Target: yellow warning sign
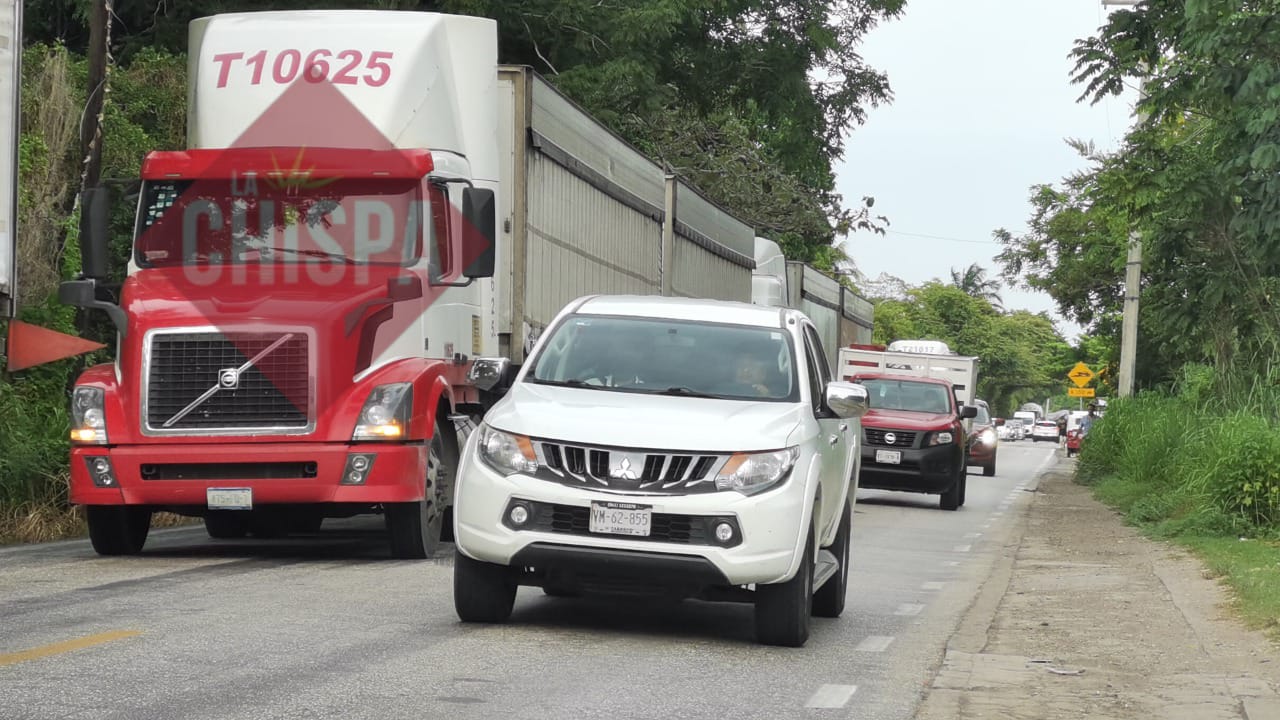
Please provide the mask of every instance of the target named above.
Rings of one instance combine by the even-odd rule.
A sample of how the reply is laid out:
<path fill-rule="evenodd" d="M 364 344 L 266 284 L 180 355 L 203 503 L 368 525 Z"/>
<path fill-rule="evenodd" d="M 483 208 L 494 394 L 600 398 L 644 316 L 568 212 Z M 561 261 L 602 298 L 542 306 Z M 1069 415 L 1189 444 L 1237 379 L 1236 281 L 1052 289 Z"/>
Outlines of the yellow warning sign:
<path fill-rule="evenodd" d="M 1068 396 L 1071 397 L 1090 398 L 1095 397 L 1095 388 L 1068 388 Z"/>
<path fill-rule="evenodd" d="M 1091 382 L 1095 375 L 1093 371 L 1087 366 L 1079 361 L 1068 374 L 1068 378 L 1074 382 L 1079 387 L 1083 388 Z"/>

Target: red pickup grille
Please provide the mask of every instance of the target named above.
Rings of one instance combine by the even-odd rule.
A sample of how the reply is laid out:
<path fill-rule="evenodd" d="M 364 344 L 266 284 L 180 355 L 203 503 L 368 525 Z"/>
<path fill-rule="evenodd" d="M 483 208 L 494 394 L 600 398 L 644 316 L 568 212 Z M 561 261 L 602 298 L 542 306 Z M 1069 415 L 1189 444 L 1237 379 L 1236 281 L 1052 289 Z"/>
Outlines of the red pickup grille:
<path fill-rule="evenodd" d="M 886 430 L 867 428 L 865 432 L 866 442 L 871 445 L 891 447 L 902 447 L 906 448 L 913 447 L 915 442 L 917 433 L 913 431 Z M 888 441 L 891 434 L 893 442 Z"/>

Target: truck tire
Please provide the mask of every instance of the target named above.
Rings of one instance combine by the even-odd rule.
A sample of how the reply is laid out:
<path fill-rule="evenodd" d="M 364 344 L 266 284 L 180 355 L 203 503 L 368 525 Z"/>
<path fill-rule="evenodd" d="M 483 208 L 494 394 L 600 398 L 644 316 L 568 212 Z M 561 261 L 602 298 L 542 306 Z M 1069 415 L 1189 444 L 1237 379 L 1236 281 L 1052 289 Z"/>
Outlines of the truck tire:
<path fill-rule="evenodd" d="M 814 567 L 814 531 L 810 529 L 799 570 L 790 580 L 780 583 L 758 585 L 755 594 L 754 618 L 757 641 L 763 644 L 790 647 L 802 647 L 808 640 L 814 595 L 812 587 Z"/>
<path fill-rule="evenodd" d="M 131 555 L 140 552 L 144 545 L 150 528 L 152 514 L 150 509 L 127 506 L 91 506 L 86 507 L 89 533 L 92 546 L 97 553 L 104 556 Z"/>
<path fill-rule="evenodd" d="M 502 623 L 508 620 L 512 611 L 518 586 L 513 582 L 510 567 L 475 560 L 455 551 L 453 588 L 455 611 L 461 621 L 472 623 Z"/>
<path fill-rule="evenodd" d="M 442 432 L 441 422 L 437 416 L 428 450 L 427 474 L 424 480 L 424 500 L 416 502 L 387 504 L 385 511 L 386 526 L 392 554 L 395 558 L 418 559 L 434 557 L 445 530 L 447 485 L 454 477 L 457 465 L 456 433 L 448 435 Z"/>
<path fill-rule="evenodd" d="M 245 537 L 249 531 L 249 518 L 247 513 L 235 511 L 209 511 L 204 518 L 204 522 L 208 535 L 215 539 L 236 539 Z"/>
<path fill-rule="evenodd" d="M 848 586 L 851 537 L 851 519 L 852 509 L 847 500 L 836 537 L 830 549 L 840 564 L 838 572 L 827 581 L 814 595 L 812 603 L 812 614 L 817 617 L 837 618 L 843 613 Z"/>
<path fill-rule="evenodd" d="M 961 505 L 964 488 L 962 483 L 965 481 L 967 473 L 965 468 L 962 467 L 951 487 L 941 494 L 939 503 L 941 509 L 949 511 L 957 510 Z"/>

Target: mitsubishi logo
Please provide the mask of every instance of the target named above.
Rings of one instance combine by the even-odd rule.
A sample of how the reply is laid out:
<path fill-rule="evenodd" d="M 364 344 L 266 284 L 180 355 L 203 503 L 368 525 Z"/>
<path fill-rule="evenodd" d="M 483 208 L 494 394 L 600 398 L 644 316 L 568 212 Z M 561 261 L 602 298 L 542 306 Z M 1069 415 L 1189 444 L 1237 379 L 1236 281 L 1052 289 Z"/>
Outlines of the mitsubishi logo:
<path fill-rule="evenodd" d="M 884 435 L 884 439 L 886 443 L 890 445 L 895 444 L 897 438 L 895 433 L 889 432 Z"/>
<path fill-rule="evenodd" d="M 631 470 L 632 465 L 629 457 L 624 456 L 620 463 L 610 468 L 609 474 L 612 479 L 627 480 L 635 480 L 639 477 Z"/>
<path fill-rule="evenodd" d="M 218 384 L 220 389 L 232 390 L 237 389 L 240 377 L 240 371 L 236 368 L 227 368 L 219 371 L 218 378 Z"/>

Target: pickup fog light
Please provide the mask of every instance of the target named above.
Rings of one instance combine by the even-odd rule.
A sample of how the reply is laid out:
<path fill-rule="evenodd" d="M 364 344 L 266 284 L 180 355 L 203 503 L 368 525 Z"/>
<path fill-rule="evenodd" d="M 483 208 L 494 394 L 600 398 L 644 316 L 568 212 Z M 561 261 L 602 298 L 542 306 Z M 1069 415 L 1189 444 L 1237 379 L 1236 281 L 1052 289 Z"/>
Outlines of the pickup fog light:
<path fill-rule="evenodd" d="M 509 515 L 512 524 L 519 526 L 523 526 L 528 522 L 530 515 L 526 506 L 519 504 L 511 508 Z"/>
<path fill-rule="evenodd" d="M 357 441 L 403 440 L 407 433 L 412 405 L 412 387 L 410 382 L 377 385 L 370 393 L 361 411 L 351 440 Z"/>
<path fill-rule="evenodd" d="M 530 501 L 519 499 L 513 499 L 507 505 L 502 516 L 502 523 L 507 529 L 520 530 L 530 529 L 537 512 L 535 508 L 537 504 Z"/>
<path fill-rule="evenodd" d="M 950 432 L 938 432 L 932 434 L 929 439 L 928 445 L 932 446 L 949 444 L 954 441 L 954 435 Z"/>
<path fill-rule="evenodd" d="M 734 535 L 734 530 L 732 526 L 724 521 L 715 526 L 715 535 L 717 540 L 721 543 L 726 543 L 732 540 Z"/>
<path fill-rule="evenodd" d="M 107 444 L 108 438 L 105 420 L 104 401 L 104 392 L 101 388 L 89 387 L 75 387 L 72 399 L 72 427 L 70 435 L 71 441 L 78 444 Z"/>
<path fill-rule="evenodd" d="M 366 482 L 376 455 L 367 453 L 349 454 L 340 483 L 342 485 L 362 485 Z"/>
<path fill-rule="evenodd" d="M 537 472 L 538 462 L 529 437 L 496 430 L 486 424 L 482 426 L 478 440 L 478 455 L 491 468 L 505 475 Z"/>
<path fill-rule="evenodd" d="M 748 495 L 761 492 L 784 480 L 789 474 L 799 456 L 799 448 L 793 447 L 784 450 L 760 453 L 737 453 L 731 456 L 715 478 L 716 490 L 734 490 Z"/>
<path fill-rule="evenodd" d="M 110 458 L 103 456 L 91 456 L 85 458 L 86 465 L 90 476 L 93 482 L 96 487 L 117 487 L 118 485 Z"/>

